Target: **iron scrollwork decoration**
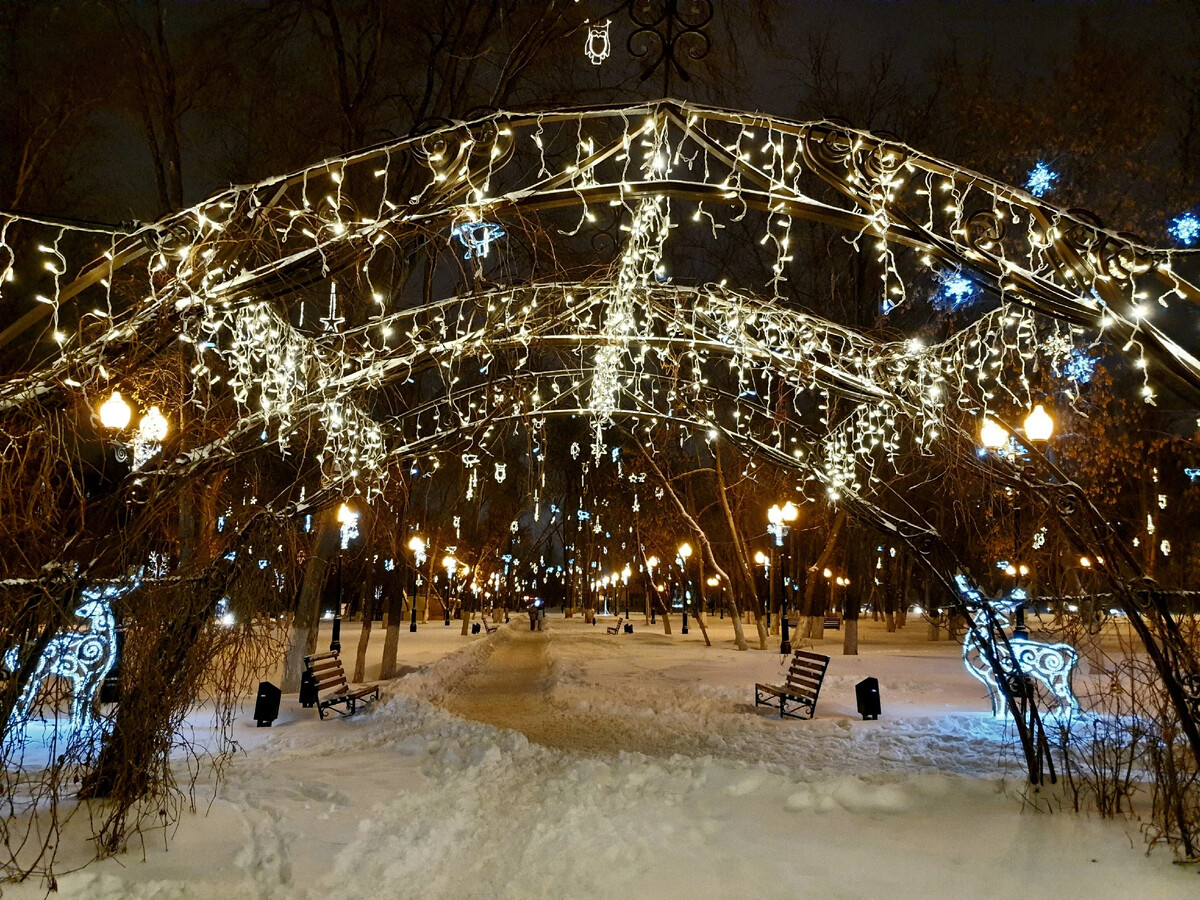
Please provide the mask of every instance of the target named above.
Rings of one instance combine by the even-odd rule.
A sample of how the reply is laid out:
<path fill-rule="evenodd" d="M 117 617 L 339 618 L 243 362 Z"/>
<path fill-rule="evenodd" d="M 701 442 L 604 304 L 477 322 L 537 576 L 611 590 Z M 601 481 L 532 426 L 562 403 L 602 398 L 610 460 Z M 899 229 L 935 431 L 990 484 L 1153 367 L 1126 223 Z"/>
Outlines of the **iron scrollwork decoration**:
<path fill-rule="evenodd" d="M 649 59 L 639 79 L 645 81 L 661 67 L 663 71 L 664 93 L 669 95 L 672 68 L 686 83 L 692 78 L 684 64 L 686 59 L 695 62 L 704 59 L 711 50 L 712 42 L 706 30 L 715 15 L 712 0 L 629 0 L 627 7 L 630 18 L 635 26 L 627 41 L 627 48 L 635 59 Z"/>

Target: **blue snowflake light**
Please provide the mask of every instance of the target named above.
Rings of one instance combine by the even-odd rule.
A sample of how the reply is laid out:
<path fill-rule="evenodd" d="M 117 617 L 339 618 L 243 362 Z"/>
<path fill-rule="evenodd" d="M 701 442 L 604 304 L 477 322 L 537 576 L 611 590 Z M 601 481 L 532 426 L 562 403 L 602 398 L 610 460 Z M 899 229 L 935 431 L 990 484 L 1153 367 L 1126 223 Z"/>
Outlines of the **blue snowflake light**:
<path fill-rule="evenodd" d="M 1029 173 L 1026 184 L 1026 189 L 1034 196 L 1040 198 L 1052 190 L 1060 177 L 1059 173 L 1050 168 L 1044 161 L 1038 160 L 1033 168 Z"/>
<path fill-rule="evenodd" d="M 1191 482 L 1195 483 L 1200 476 L 1200 468 L 1185 468 L 1184 473 L 1189 479 Z"/>
<path fill-rule="evenodd" d="M 463 259 L 470 259 L 474 257 L 487 258 L 492 243 L 506 235 L 505 229 L 499 224 L 479 221 L 477 222 L 464 222 L 454 225 L 451 230 L 451 237 L 459 240 L 466 249 Z"/>
<path fill-rule="evenodd" d="M 936 309 L 944 311 L 955 311 L 962 307 L 969 305 L 979 298 L 981 291 L 977 284 L 959 272 L 944 271 L 938 274 L 938 290 L 933 299 L 933 304 Z"/>
<path fill-rule="evenodd" d="M 1167 229 L 1172 238 L 1184 247 L 1193 247 L 1200 239 L 1200 218 L 1194 212 L 1188 211 L 1171 220 Z"/>
<path fill-rule="evenodd" d="M 1078 348 L 1073 348 L 1069 356 L 1061 367 L 1060 375 L 1070 379 L 1079 384 L 1088 384 L 1092 378 L 1098 359 L 1088 355 L 1085 350 Z"/>

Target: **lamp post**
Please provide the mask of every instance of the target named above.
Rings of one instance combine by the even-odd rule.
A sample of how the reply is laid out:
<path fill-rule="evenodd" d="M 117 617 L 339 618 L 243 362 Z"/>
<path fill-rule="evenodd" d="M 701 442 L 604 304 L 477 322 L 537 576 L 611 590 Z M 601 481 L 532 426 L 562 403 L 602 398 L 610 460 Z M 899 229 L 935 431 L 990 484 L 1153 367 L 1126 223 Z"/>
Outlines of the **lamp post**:
<path fill-rule="evenodd" d="M 443 603 L 444 613 L 444 626 L 450 626 L 450 610 L 449 612 L 450 599 L 453 588 L 455 574 L 458 566 L 458 562 L 453 555 L 446 555 L 442 561 L 447 573 L 447 585 Z"/>
<path fill-rule="evenodd" d="M 783 506 L 773 505 L 768 511 L 768 530 L 774 537 L 771 547 L 771 572 L 769 582 L 769 605 L 775 608 L 780 616 L 781 628 L 781 637 L 780 650 L 781 654 L 790 654 L 792 649 L 789 634 L 789 626 L 787 617 L 786 600 L 779 597 L 782 573 L 779 569 L 779 557 L 784 537 L 790 532 L 790 524 L 798 518 L 798 508 L 789 500 Z"/>
<path fill-rule="evenodd" d="M 688 634 L 688 619 L 687 615 L 689 594 L 689 582 L 687 568 L 688 560 L 693 553 L 693 549 L 689 543 L 685 542 L 680 545 L 678 552 L 678 557 L 681 563 L 681 569 L 683 576 L 682 582 L 683 600 L 682 623 L 681 634 L 685 635 Z"/>
<path fill-rule="evenodd" d="M 1054 432 L 1054 421 L 1041 404 L 1036 404 L 1024 421 L 1025 434 L 1028 439 L 1038 444 L 1047 444 Z M 1014 630 L 1014 637 L 1027 638 L 1028 632 L 1025 622 L 1025 612 L 1024 595 L 1017 598 L 1016 619 Z M 1026 566 L 1020 565 L 1020 575 L 1025 576 L 1029 571 Z M 1054 461 L 1048 446 L 1046 450 L 1048 460 Z"/>
<path fill-rule="evenodd" d="M 417 629 L 417 602 L 420 574 L 420 570 L 426 558 L 426 542 L 420 536 L 414 535 L 408 543 L 408 548 L 414 552 L 414 564 L 413 587 L 411 604 L 410 633 L 415 633 Z"/>
<path fill-rule="evenodd" d="M 337 514 L 337 520 L 340 526 L 340 542 L 338 564 L 336 608 L 333 621 L 330 651 L 341 651 L 340 635 L 343 598 L 343 568 L 344 552 L 349 546 L 349 541 L 358 536 L 358 514 L 344 501 L 339 507 Z"/>
<path fill-rule="evenodd" d="M 651 556 L 646 560 L 647 582 L 646 597 L 650 612 L 650 624 L 656 624 L 656 609 L 651 599 L 652 592 L 657 593 L 654 589 L 654 568 L 659 565 L 660 561 L 657 556 Z"/>
<path fill-rule="evenodd" d="M 624 604 L 625 608 L 624 613 L 626 620 L 629 616 L 629 581 L 631 574 L 630 566 L 626 563 L 621 572 L 621 578 L 624 590 Z"/>

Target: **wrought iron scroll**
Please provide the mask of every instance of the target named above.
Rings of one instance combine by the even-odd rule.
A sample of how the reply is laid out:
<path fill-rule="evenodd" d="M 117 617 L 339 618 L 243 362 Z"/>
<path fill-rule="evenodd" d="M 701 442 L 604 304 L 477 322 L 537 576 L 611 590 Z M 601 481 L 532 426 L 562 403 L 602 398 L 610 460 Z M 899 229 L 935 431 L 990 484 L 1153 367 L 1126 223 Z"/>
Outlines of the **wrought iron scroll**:
<path fill-rule="evenodd" d="M 670 95 L 670 80 L 673 69 L 685 83 L 692 79 L 684 63 L 688 61 L 696 62 L 705 58 L 711 50 L 712 42 L 706 30 L 714 15 L 712 0 L 628 0 L 627 9 L 635 28 L 627 40 L 628 51 L 637 59 L 650 58 L 639 79 L 647 81 L 660 67 L 663 71 L 663 88 L 665 97 Z"/>

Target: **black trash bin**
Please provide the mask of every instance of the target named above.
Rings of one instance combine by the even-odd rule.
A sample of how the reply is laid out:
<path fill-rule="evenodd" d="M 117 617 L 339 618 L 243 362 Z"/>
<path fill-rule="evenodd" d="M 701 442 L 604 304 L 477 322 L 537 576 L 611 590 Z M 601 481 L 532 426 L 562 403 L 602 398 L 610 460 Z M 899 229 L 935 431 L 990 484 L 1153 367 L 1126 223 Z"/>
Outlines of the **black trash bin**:
<path fill-rule="evenodd" d="M 877 720 L 881 713 L 881 705 L 877 678 L 868 677 L 856 685 L 857 707 L 864 720 Z"/>
<path fill-rule="evenodd" d="M 256 700 L 254 715 L 258 727 L 270 727 L 272 723 L 278 716 L 282 690 L 273 684 L 265 681 L 259 684 Z"/>
<path fill-rule="evenodd" d="M 624 628 L 624 633 L 629 634 L 633 634 L 633 626 L 631 623 L 627 623 L 623 626 Z"/>
<path fill-rule="evenodd" d="M 471 634 L 480 634 L 480 623 L 472 623 L 471 628 Z"/>
<path fill-rule="evenodd" d="M 319 693 L 317 687 L 317 683 L 312 673 L 306 669 L 302 674 L 299 695 L 299 699 L 300 705 L 304 708 L 311 708 L 315 706 L 319 699 Z"/>

